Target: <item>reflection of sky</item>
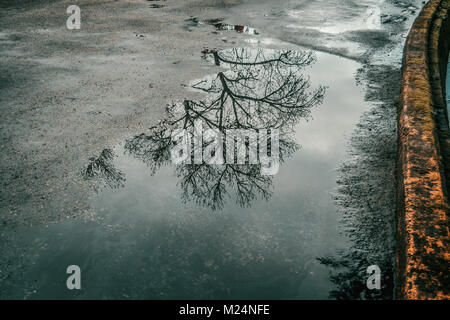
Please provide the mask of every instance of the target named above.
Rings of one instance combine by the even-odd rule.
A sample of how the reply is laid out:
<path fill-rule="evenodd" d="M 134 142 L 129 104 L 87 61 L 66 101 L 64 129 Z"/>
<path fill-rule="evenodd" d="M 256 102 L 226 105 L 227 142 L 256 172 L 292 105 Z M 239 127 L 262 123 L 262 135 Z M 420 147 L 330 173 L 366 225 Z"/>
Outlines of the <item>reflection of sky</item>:
<path fill-rule="evenodd" d="M 76 296 L 87 298 L 99 297 L 192 298 L 326 298 L 331 288 L 326 268 L 318 263 L 314 258 L 331 253 L 345 242 L 337 234 L 338 219 L 330 194 L 336 185 L 336 169 L 345 156 L 345 142 L 362 111 L 367 109 L 363 94 L 355 84 L 354 77 L 358 64 L 352 61 L 319 52 L 316 63 L 308 69 L 313 88 L 323 85 L 328 86 L 323 104 L 312 110 L 312 119 L 308 122 L 302 120 L 297 128 L 296 139 L 302 147 L 282 165 L 274 180 L 274 195 L 267 201 L 257 201 L 249 208 L 240 208 L 232 200 L 226 201 L 223 211 L 214 212 L 190 202 L 183 204 L 180 199 L 179 181 L 173 174 L 173 167 L 163 167 L 153 177 L 144 163 L 125 155 L 120 145 L 115 150 L 119 155 L 115 165 L 126 174 L 125 188 L 115 190 L 106 189 L 93 199 L 92 206 L 103 220 L 98 223 L 64 222 L 33 234 L 28 231 L 29 238 L 46 243 L 35 266 L 24 277 L 24 281 L 36 281 L 37 290 L 34 297 L 49 297 L 68 298 Z M 79 293 L 70 292 L 64 287 L 65 278 L 64 269 L 69 263 L 81 266 L 85 289 Z"/>
<path fill-rule="evenodd" d="M 286 178 L 293 173 L 297 175 L 304 188 L 309 189 L 311 184 L 320 185 L 323 191 L 334 187 L 336 174 L 332 171 L 337 168 L 345 155 L 345 140 L 352 132 L 353 125 L 357 123 L 361 112 L 367 107 L 363 99 L 363 92 L 355 85 L 354 74 L 358 65 L 353 61 L 321 53 L 317 53 L 318 60 L 309 73 L 311 77 L 312 84 L 319 83 L 327 87 L 323 104 L 312 111 L 312 121 L 301 120 L 296 132 L 297 142 L 301 145 L 301 149 L 281 167 L 280 178 L 286 171 Z M 283 177 L 281 188 L 288 187 Z M 329 176 L 325 179 L 317 179 L 318 176 Z M 296 167 L 295 171 L 289 168 Z"/>

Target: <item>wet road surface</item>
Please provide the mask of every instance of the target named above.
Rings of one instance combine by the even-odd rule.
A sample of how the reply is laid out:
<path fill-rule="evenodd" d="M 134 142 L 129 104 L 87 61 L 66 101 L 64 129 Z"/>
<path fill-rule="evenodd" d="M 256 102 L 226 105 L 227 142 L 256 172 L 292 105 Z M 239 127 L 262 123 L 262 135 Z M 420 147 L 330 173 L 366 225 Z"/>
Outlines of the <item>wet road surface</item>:
<path fill-rule="evenodd" d="M 201 188 L 212 188 L 220 177 L 209 172 L 194 178 L 197 184 L 202 184 L 205 178 L 212 180 L 208 186 L 190 186 L 183 182 L 192 173 L 170 163 L 158 165 L 150 153 L 142 153 L 142 149 L 151 150 L 150 141 L 143 145 L 141 135 L 115 147 L 112 151 L 117 157 L 110 163 L 111 167 L 98 173 L 106 185 L 98 195 L 92 198 L 92 207 L 103 216 L 100 222 L 67 221 L 44 228 L 25 229 L 27 241 L 40 242 L 39 257 L 18 286 L 34 283 L 30 298 L 58 297 L 109 298 L 227 299 L 231 298 L 264 299 L 326 299 L 332 287 L 329 281 L 327 269 L 318 262 L 316 258 L 346 247 L 346 239 L 338 234 L 338 214 L 331 195 L 336 187 L 337 168 L 345 156 L 345 136 L 350 134 L 362 111 L 367 109 L 363 93 L 355 84 L 354 75 L 359 63 L 322 53 L 317 53 L 316 61 L 298 76 L 309 75 L 312 89 L 316 90 L 321 85 L 327 87 L 322 104 L 319 98 L 308 115 L 299 119 L 290 138 L 299 146 L 298 150 L 288 155 L 277 174 L 266 184 L 259 185 L 266 190 L 232 190 L 239 180 L 229 181 L 224 192 L 224 199 L 214 199 Z M 65 275 L 59 271 L 63 266 L 76 262 L 83 271 L 84 287 L 81 293 L 70 292 L 63 286 Z M 281 54 L 278 50 L 244 49 L 243 54 L 263 52 L 266 60 Z M 267 86 L 269 78 L 257 79 L 263 86 Z M 251 176 L 242 176 L 243 181 L 253 181 Z M 239 170 L 244 170 L 251 165 L 242 165 Z M 241 96 L 243 88 L 236 88 Z M 349 94 L 341 96 L 343 89 Z M 262 194 L 267 191 L 267 201 Z M 238 199 L 245 199 L 249 202 L 243 203 Z M 227 168 L 219 166 L 219 172 Z M 149 141 L 150 133 L 144 140 Z"/>
<path fill-rule="evenodd" d="M 394 184 L 396 75 L 399 71 L 402 41 L 418 7 L 416 2 L 371 1 L 284 1 L 282 7 L 271 2 L 249 1 L 203 8 L 198 0 L 181 6 L 168 0 L 163 8 L 151 8 L 158 19 L 166 19 L 171 13 L 166 44 L 162 34 L 154 44 L 163 54 L 162 64 L 145 69 L 144 60 L 153 56 L 140 51 L 152 32 L 135 31 L 133 42 L 122 35 L 117 40 L 119 44 L 138 48 L 131 55 L 137 78 L 127 74 L 129 84 L 122 84 L 117 73 L 83 92 L 86 97 L 99 96 L 98 104 L 108 108 L 88 110 L 92 129 L 78 127 L 95 142 L 78 153 L 76 144 L 65 138 L 63 151 L 69 175 L 53 169 L 54 188 L 45 188 L 37 206 L 28 203 L 26 194 L 17 190 L 9 175 L 16 171 L 3 152 L 2 170 L 12 194 L 2 193 L 2 213 L 6 213 L 2 230 L 2 296 L 17 298 L 246 298 L 314 299 L 335 298 L 390 298 L 392 289 Z M 211 103 L 220 89 L 219 74 L 233 76 L 261 74 L 257 67 L 233 71 L 234 56 L 227 71 L 214 65 L 211 51 L 229 57 L 233 49 L 243 50 L 251 58 L 257 51 L 273 57 L 288 49 L 295 53 L 312 52 L 316 60 L 288 75 L 302 79 L 311 85 L 300 97 L 325 89 L 310 107 L 285 119 L 269 113 L 259 121 L 285 124 L 288 151 L 279 172 L 271 179 L 262 179 L 247 165 L 243 182 L 250 182 L 250 188 L 239 189 L 239 180 L 230 176 L 219 199 L 208 192 L 217 178 L 216 172 L 206 172 L 207 178 L 198 175 L 196 182 L 207 181 L 206 185 L 184 183 L 196 168 L 180 168 L 149 155 L 146 141 L 155 142 L 154 129 L 156 120 L 169 120 L 178 114 L 165 114 L 163 106 L 176 106 L 186 101 Z M 365 267 L 379 263 L 386 275 L 382 293 L 368 293 L 361 285 L 365 280 Z M 202 40 L 200 45 L 186 44 L 187 58 L 177 53 L 180 49 L 169 45 L 173 31 L 197 38 L 206 33 L 215 40 Z M 76 292 L 65 289 L 65 268 L 70 264 L 80 265 L 83 275 L 83 291 Z M 95 55 L 80 63 L 102 75 L 112 65 L 121 65 L 118 57 L 107 57 L 108 64 L 102 66 L 105 56 Z M 85 209 L 75 214 L 62 215 L 57 206 L 46 207 L 49 200 L 61 198 Z M 2 132 L 6 133 L 2 147 L 9 147 L 15 131 L 23 122 L 2 123 Z M 18 49 L 6 30 L 2 35 L 4 55 L 14 55 Z M 94 138 L 99 134 L 95 115 L 114 119 L 102 138 Z M 64 61 L 43 56 L 37 60 L 42 66 L 64 68 Z M 80 183 L 85 196 L 78 198 L 79 191 L 71 193 L 61 176 Z M 128 18 L 148 15 L 142 7 L 121 8 Z M 29 183 L 31 196 L 52 180 L 45 183 L 37 172 L 35 182 Z M 71 98 L 75 92 L 66 82 L 50 84 Z M 258 89 L 273 86 L 269 76 L 252 80 Z M 34 113 L 38 130 L 45 128 L 42 140 L 57 132 L 57 128 L 42 126 Z M 330 280 L 327 266 L 336 266 L 342 280 Z M 80 94 L 62 104 L 80 108 Z M 45 157 L 52 153 L 40 142 L 27 141 L 26 145 L 36 143 Z M 188 88 L 204 79 L 210 87 L 203 90 Z M 141 111 L 139 104 L 154 98 L 153 107 Z M 22 194 L 12 207 L 9 203 L 15 193 Z M 151 92 L 138 98 L 127 92 Z M 377 13 L 380 7 L 380 21 L 370 22 Z M 31 216 L 22 222 L 21 210 Z M 234 89 L 241 93 L 247 87 L 239 86 Z M 183 84 L 173 90 L 173 81 Z M 129 66 L 125 64 L 117 70 L 128 70 Z M 91 193 L 93 183 L 99 193 Z M 191 17 L 181 17 L 188 11 Z M 18 116 L 9 114 L 7 120 Z M 61 136 L 72 136 L 66 131 Z"/>

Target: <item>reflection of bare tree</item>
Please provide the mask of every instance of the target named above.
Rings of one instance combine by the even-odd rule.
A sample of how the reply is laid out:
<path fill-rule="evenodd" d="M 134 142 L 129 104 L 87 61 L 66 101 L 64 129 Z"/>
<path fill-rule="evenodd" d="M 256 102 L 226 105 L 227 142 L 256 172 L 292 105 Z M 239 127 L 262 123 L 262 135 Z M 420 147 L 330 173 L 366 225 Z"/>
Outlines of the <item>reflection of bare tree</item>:
<path fill-rule="evenodd" d="M 178 166 L 176 174 L 182 179 L 180 183 L 182 187 L 184 200 L 194 199 L 199 204 L 215 209 L 222 207 L 227 186 L 236 188 L 237 203 L 242 206 L 249 205 L 252 200 L 256 197 L 256 194 L 260 194 L 262 198 L 268 199 L 271 193 L 270 190 L 272 183 L 272 178 L 269 176 L 261 175 L 258 166 L 254 165 L 239 165 L 235 164 L 213 165 L 208 165 L 202 164 L 200 165 L 190 165 Z"/>
<path fill-rule="evenodd" d="M 150 134 L 143 133 L 132 138 L 126 141 L 125 146 L 125 151 L 145 163 L 150 167 L 153 175 L 162 165 L 170 164 L 170 151 L 172 144 L 171 132 L 164 122 L 160 127 L 153 127 Z"/>
<path fill-rule="evenodd" d="M 235 49 L 220 52 L 211 51 L 206 54 L 205 58 L 230 69 L 195 83 L 192 87 L 208 94 L 205 99 L 196 101 L 186 100 L 168 106 L 166 119 L 148 133 L 139 135 L 127 141 L 125 145 L 126 152 L 143 161 L 150 167 L 153 173 L 170 161 L 170 152 L 172 144 L 171 135 L 174 129 L 194 129 L 194 121 L 201 120 L 206 129 L 213 129 L 223 133 L 230 129 L 266 130 L 270 128 L 279 130 L 280 163 L 299 147 L 291 138 L 294 126 L 300 118 L 307 118 L 310 114 L 310 109 L 322 101 L 325 89 L 321 87 L 311 92 L 309 79 L 300 72 L 302 68 L 311 64 L 316 60 L 311 52 Z M 228 187 L 236 189 L 236 201 L 240 206 L 245 206 L 258 196 L 266 199 L 271 195 L 272 177 L 260 175 L 260 165 L 238 164 L 208 165 L 203 164 L 181 165 L 177 167 L 176 173 L 180 180 L 184 200 L 193 199 L 198 203 L 214 209 L 222 208 Z"/>
<path fill-rule="evenodd" d="M 116 169 L 113 164 L 113 160 L 115 156 L 113 150 L 109 149 L 104 149 L 101 153 L 97 158 L 94 157 L 90 158 L 90 162 L 86 168 L 83 173 L 85 179 L 90 179 L 96 177 L 100 177 L 109 187 L 114 188 L 118 188 L 122 186 L 125 179 L 124 175 L 121 171 Z"/>
<path fill-rule="evenodd" d="M 202 117 L 206 110 L 208 116 L 212 117 L 212 125 L 220 129 L 224 126 L 228 129 L 235 128 L 244 129 L 248 128 L 256 129 L 288 127 L 296 122 L 300 118 L 308 117 L 312 107 L 320 102 L 325 89 L 320 88 L 312 93 L 308 92 L 310 85 L 309 79 L 299 72 L 301 68 L 312 64 L 315 60 L 312 52 L 286 51 L 271 51 L 268 56 L 264 50 L 233 49 L 220 52 L 212 51 L 206 54 L 205 58 L 219 65 L 229 68 L 228 72 L 221 72 L 214 78 L 209 78 L 194 84 L 194 88 L 209 93 L 214 93 L 214 99 L 208 99 L 207 105 L 202 104 L 193 106 L 194 111 L 199 106 Z"/>

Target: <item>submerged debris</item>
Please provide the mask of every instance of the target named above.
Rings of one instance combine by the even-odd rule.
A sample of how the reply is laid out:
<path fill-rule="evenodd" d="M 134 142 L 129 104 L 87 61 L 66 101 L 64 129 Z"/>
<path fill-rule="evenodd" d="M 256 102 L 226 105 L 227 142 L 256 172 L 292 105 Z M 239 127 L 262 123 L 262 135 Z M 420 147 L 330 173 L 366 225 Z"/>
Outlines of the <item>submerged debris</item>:
<path fill-rule="evenodd" d="M 210 25 L 214 25 L 220 23 L 224 21 L 224 18 L 214 18 L 203 20 L 201 20 L 197 17 L 191 17 L 191 18 L 184 20 L 190 22 L 191 22 L 191 26 L 196 26 L 204 24 Z"/>
<path fill-rule="evenodd" d="M 250 35 L 258 35 L 259 33 L 257 30 L 248 26 L 242 25 L 234 25 L 223 23 L 217 23 L 213 25 L 219 30 L 235 30 L 236 32 L 249 34 Z"/>
<path fill-rule="evenodd" d="M 200 25 L 210 25 L 214 26 L 217 30 L 233 30 L 240 33 L 245 33 L 251 35 L 258 35 L 259 33 L 257 30 L 251 27 L 244 25 L 235 25 L 229 24 L 222 22 L 225 20 L 222 18 L 214 18 L 203 20 L 202 20 L 197 17 L 191 17 L 191 18 L 184 20 L 188 22 L 189 22 L 188 27 L 196 27 Z"/>
<path fill-rule="evenodd" d="M 382 14 L 381 17 L 381 23 L 385 24 L 392 23 L 396 24 L 405 22 L 408 18 L 406 16 L 400 15 L 396 15 Z"/>

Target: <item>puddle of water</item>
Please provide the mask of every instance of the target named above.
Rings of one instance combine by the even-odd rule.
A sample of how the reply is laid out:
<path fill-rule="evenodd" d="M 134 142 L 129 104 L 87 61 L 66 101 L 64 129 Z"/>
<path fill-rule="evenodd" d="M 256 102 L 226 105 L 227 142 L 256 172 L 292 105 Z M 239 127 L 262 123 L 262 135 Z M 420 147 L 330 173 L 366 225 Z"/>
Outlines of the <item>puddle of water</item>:
<path fill-rule="evenodd" d="M 92 206 L 100 218 L 96 222 L 68 221 L 46 227 L 38 227 L 22 230 L 24 246 L 36 247 L 37 261 L 17 281 L 15 296 L 22 297 L 24 287 L 29 287 L 28 298 L 80 298 L 251 299 L 326 299 L 332 287 L 327 270 L 316 259 L 348 244 L 338 233 L 338 215 L 330 194 L 336 186 L 337 168 L 345 156 L 345 142 L 361 112 L 367 109 L 363 93 L 355 84 L 354 74 L 359 66 L 356 62 L 323 53 L 315 53 L 316 61 L 308 52 L 248 49 L 233 49 L 219 52 L 205 52 L 205 61 L 224 67 L 224 71 L 193 83 L 196 89 L 205 93 L 205 99 L 197 101 L 182 101 L 168 106 L 169 117 L 148 132 L 134 137 L 90 160 L 87 173 L 90 177 L 106 175 L 109 186 L 92 199 Z M 261 176 L 253 165 L 229 165 L 217 166 L 189 165 L 175 166 L 168 159 L 167 136 L 168 130 L 181 123 L 187 128 L 196 114 L 201 114 L 206 124 L 223 129 L 244 126 L 251 128 L 279 127 L 283 162 L 276 176 Z M 83 291 L 70 291 L 65 288 L 65 268 L 72 263 L 81 267 Z M 237 118 L 232 111 L 240 104 L 243 108 Z M 322 86 L 327 87 L 323 100 L 315 94 L 323 94 Z M 217 117 L 223 110 L 223 118 Z"/>

